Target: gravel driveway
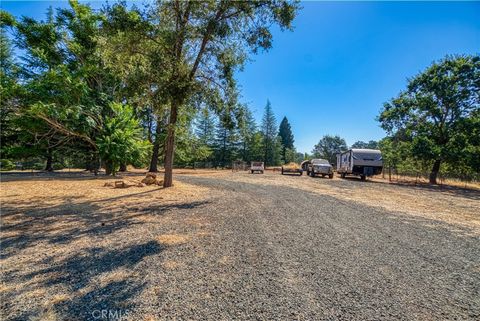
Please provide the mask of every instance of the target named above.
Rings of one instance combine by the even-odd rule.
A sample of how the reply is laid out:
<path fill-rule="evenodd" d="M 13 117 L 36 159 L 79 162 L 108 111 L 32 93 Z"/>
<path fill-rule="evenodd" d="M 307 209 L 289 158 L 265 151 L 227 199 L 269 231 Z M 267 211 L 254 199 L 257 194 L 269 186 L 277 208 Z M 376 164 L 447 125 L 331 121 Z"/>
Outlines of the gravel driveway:
<path fill-rule="evenodd" d="M 212 236 L 194 246 L 186 244 L 181 254 L 189 259 L 184 267 L 167 276 L 165 284 L 171 285 L 163 290 L 158 315 L 183 319 L 269 319 L 376 320 L 380 319 L 403 320 L 480 319 L 480 243 L 478 239 L 453 232 L 451 227 L 441 223 L 381 211 L 327 196 L 322 196 L 286 187 L 257 185 L 215 178 L 183 177 L 183 181 L 213 188 L 218 194 L 210 204 L 202 209 L 209 219 Z"/>
<path fill-rule="evenodd" d="M 178 175 L 178 180 L 210 191 L 208 200 L 192 204 L 158 207 L 149 202 L 147 207 L 125 204 L 120 213 L 149 213 L 149 219 L 141 224 L 125 222 L 115 230 L 107 225 L 87 235 L 96 247 L 59 262 L 52 253 L 38 253 L 45 256 L 45 267 L 38 265 L 28 267 L 29 275 L 15 270 L 6 276 L 14 280 L 23 275 L 26 282 L 42 275 L 59 275 L 47 284 L 51 292 L 61 285 L 71 290 L 77 296 L 55 303 L 56 320 L 115 320 L 115 315 L 92 314 L 92 311 L 106 310 L 116 312 L 126 320 L 403 320 L 480 320 L 480 240 L 460 228 L 441 221 L 407 215 L 290 187 L 260 184 L 266 176 L 247 174 L 249 182 L 233 179 L 231 174 L 217 177 Z M 29 312 L 12 312 L 26 309 L 24 305 L 41 306 L 41 301 L 20 302 L 9 296 L 1 307 L 7 320 L 28 320 Z M 114 272 L 116 279 L 105 281 L 99 277 Z M 319 184 L 339 184 L 334 181 L 318 178 Z M 136 244 L 124 249 L 127 240 L 135 240 Z M 90 214 L 82 210 L 82 218 L 86 221 Z M 357 182 L 344 181 L 346 185 L 358 186 Z M 304 177 L 291 177 L 292 181 L 309 179 Z M 99 214 L 100 208 L 92 208 L 91 213 Z M 92 288 L 91 283 L 98 283 L 98 288 Z"/>

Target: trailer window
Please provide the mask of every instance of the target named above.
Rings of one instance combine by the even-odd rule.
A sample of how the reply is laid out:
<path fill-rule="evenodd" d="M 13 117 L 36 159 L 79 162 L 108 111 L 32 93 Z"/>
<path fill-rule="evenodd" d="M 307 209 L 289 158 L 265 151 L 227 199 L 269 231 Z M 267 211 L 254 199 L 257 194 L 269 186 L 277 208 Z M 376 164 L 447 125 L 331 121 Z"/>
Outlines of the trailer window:
<path fill-rule="evenodd" d="M 353 157 L 354 159 L 361 160 L 369 161 L 380 160 L 381 158 L 381 154 L 379 153 L 367 153 L 363 152 L 365 153 L 355 153 Z"/>

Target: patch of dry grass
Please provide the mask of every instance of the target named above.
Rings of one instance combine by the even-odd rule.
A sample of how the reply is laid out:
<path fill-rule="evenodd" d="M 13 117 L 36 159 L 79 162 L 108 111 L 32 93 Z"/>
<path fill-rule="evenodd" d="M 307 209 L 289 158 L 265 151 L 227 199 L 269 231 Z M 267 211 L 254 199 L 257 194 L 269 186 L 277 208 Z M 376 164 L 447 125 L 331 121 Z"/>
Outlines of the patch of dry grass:
<path fill-rule="evenodd" d="M 158 242 L 162 243 L 161 244 L 169 246 L 174 245 L 184 244 L 190 240 L 190 237 L 186 235 L 178 234 L 164 234 L 166 235 L 161 235 L 156 238 Z"/>
<path fill-rule="evenodd" d="M 162 265 L 164 267 L 167 269 L 181 269 L 185 268 L 185 264 L 181 262 L 171 260 L 167 260 L 163 262 Z"/>
<path fill-rule="evenodd" d="M 165 189 L 158 186 L 134 187 L 119 189 L 104 187 L 105 183 L 122 179 L 136 181 L 144 177 L 145 171 L 112 178 L 80 173 L 63 173 L 51 175 L 17 176 L 8 175 L 1 177 L 0 190 L 2 235 L 2 246 L 0 296 L 5 308 L 0 315 L 13 317 L 28 306 L 28 316 L 38 320 L 64 320 L 68 319 L 58 307 L 82 304 L 77 301 L 111 287 L 132 287 L 142 284 L 142 275 L 135 271 L 135 263 L 142 261 L 143 256 L 162 251 L 161 245 L 181 244 L 190 240 L 198 229 L 202 231 L 209 226 L 199 223 L 205 220 L 194 215 L 188 216 L 196 225 L 187 224 L 192 230 L 183 235 L 174 235 L 175 227 L 181 217 L 176 216 L 176 208 L 187 209 L 200 206 L 211 197 L 209 189 L 177 181 L 172 188 Z M 179 262 L 175 268 L 182 268 Z M 128 258 L 137 260 L 130 263 Z"/>

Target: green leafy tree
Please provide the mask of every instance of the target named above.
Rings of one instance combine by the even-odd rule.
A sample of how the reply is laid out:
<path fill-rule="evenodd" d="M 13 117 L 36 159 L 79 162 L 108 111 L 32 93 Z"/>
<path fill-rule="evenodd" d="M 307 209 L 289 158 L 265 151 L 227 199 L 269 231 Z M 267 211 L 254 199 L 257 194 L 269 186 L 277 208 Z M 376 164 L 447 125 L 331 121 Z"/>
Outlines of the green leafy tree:
<path fill-rule="evenodd" d="M 126 87 L 121 85 L 118 79 L 104 63 L 99 47 L 100 24 L 103 19 L 100 14 L 96 13 L 87 5 L 81 5 L 76 1 L 70 1 L 70 8 L 58 9 L 56 15 L 49 9 L 46 21 L 39 21 L 25 17 L 15 25 L 17 32 L 17 43 L 24 53 L 22 68 L 24 91 L 21 114 L 25 120 L 23 125 L 27 132 L 31 132 L 35 138 L 35 146 L 45 148 L 47 155 L 47 168 L 54 152 L 52 148 L 58 148 L 69 142 L 85 153 L 90 160 L 91 169 L 98 170 L 98 155 L 102 154 L 108 174 L 116 171 L 117 154 L 108 155 L 105 153 L 117 151 L 118 138 L 113 139 L 115 132 L 121 131 L 118 117 L 119 111 L 114 102 L 122 101 L 123 106 L 127 100 L 125 96 L 130 94 Z M 126 139 L 121 144 L 132 143 L 130 150 L 136 150 L 136 146 L 141 140 Z M 126 152 L 122 160 L 132 160 Z M 120 163 L 121 167 L 125 168 L 127 163 Z M 98 148 L 101 141 L 103 149 Z"/>
<path fill-rule="evenodd" d="M 351 147 L 351 148 L 366 149 L 378 149 L 379 147 L 378 142 L 373 140 L 368 141 L 370 142 L 359 141 L 355 142 Z"/>
<path fill-rule="evenodd" d="M 263 133 L 260 131 L 256 131 L 250 139 L 248 144 L 249 146 L 249 157 L 250 157 L 248 161 L 252 162 L 253 161 L 260 161 L 264 159 L 264 148 L 263 144 L 264 140 Z"/>
<path fill-rule="evenodd" d="M 409 80 L 406 90 L 402 92 L 395 98 L 385 104 L 378 118 L 382 126 L 391 136 L 395 136 L 400 140 L 410 142 L 412 156 L 423 161 L 431 161 L 430 183 L 436 184 L 441 164 L 456 161 L 467 150 L 475 151 L 477 142 L 469 138 L 470 133 L 466 129 L 471 127 L 465 124 L 475 124 L 474 115 L 480 107 L 480 56 L 449 56 L 444 59 L 434 63 L 423 72 Z"/>
<path fill-rule="evenodd" d="M 149 88 L 154 88 L 154 96 L 159 98 L 157 110 L 165 110 L 162 106 L 168 106 L 169 121 L 165 143 L 165 168 L 164 187 L 172 186 L 172 171 L 175 141 L 175 133 L 180 108 L 195 94 L 205 93 L 216 102 L 210 105 L 218 111 L 230 110 L 236 103 L 236 84 L 234 78 L 235 71 L 243 65 L 249 52 L 256 52 L 260 49 L 269 49 L 272 44 L 272 37 L 269 28 L 274 22 L 284 29 L 289 29 L 298 7 L 296 2 L 282 1 L 262 1 L 258 2 L 232 1 L 161 1 L 152 6 L 151 11 L 143 13 L 138 9 L 128 10 L 125 4 L 114 5 L 106 10 L 107 17 L 104 27 L 116 31 L 109 33 L 119 36 L 120 42 L 110 38 L 103 43 L 113 47 L 121 45 L 122 51 L 141 56 L 146 65 L 153 71 Z"/>
<path fill-rule="evenodd" d="M 305 160 L 306 158 L 305 159 L 305 154 L 300 152 L 296 152 L 295 154 L 295 158 L 294 161 L 299 164 Z"/>
<path fill-rule="evenodd" d="M 289 161 L 293 161 L 294 157 L 292 157 L 291 153 L 293 152 L 294 154 L 294 137 L 291 128 L 291 126 L 286 117 L 284 117 L 281 122 L 279 128 L 279 135 L 281 139 L 282 147 L 282 159 L 285 164 Z M 289 150 L 290 155 L 287 162 L 287 150 Z"/>
<path fill-rule="evenodd" d="M 326 135 L 321 139 L 320 139 L 319 143 L 315 145 L 312 151 L 313 156 L 311 157 L 318 158 L 323 158 L 327 160 L 331 163 L 336 163 L 336 155 L 341 152 L 347 150 L 347 145 L 344 139 L 336 135 L 334 136 L 330 135 Z"/>
<path fill-rule="evenodd" d="M 95 141 L 101 157 L 105 163 L 106 173 L 115 175 L 122 164 L 139 162 L 146 157 L 149 147 L 149 142 L 142 139 L 142 129 L 132 107 L 113 102 L 111 105 L 112 116 L 107 119 L 102 127 L 101 133 Z"/>

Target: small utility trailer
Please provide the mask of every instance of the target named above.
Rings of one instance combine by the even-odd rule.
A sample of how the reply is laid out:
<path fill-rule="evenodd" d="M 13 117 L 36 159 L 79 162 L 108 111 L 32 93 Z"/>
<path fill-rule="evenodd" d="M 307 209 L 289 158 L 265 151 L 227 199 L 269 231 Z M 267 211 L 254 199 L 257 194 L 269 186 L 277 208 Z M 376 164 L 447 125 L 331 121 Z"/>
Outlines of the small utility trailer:
<path fill-rule="evenodd" d="M 302 167 L 296 163 L 292 162 L 287 164 L 286 164 L 281 167 L 281 174 L 283 175 L 287 173 L 295 173 L 300 175 L 300 177 L 303 173 Z"/>
<path fill-rule="evenodd" d="M 264 173 L 264 162 L 257 162 L 253 161 L 255 162 L 251 162 L 251 165 L 250 170 L 253 175 L 254 172 L 258 172 L 262 174 Z"/>
<path fill-rule="evenodd" d="M 383 160 L 380 150 L 366 149 L 350 149 L 350 150 L 337 154 L 337 171 L 343 179 L 347 175 L 354 175 L 359 176 L 363 181 L 369 176 L 377 175 L 381 173 L 383 168 Z"/>

